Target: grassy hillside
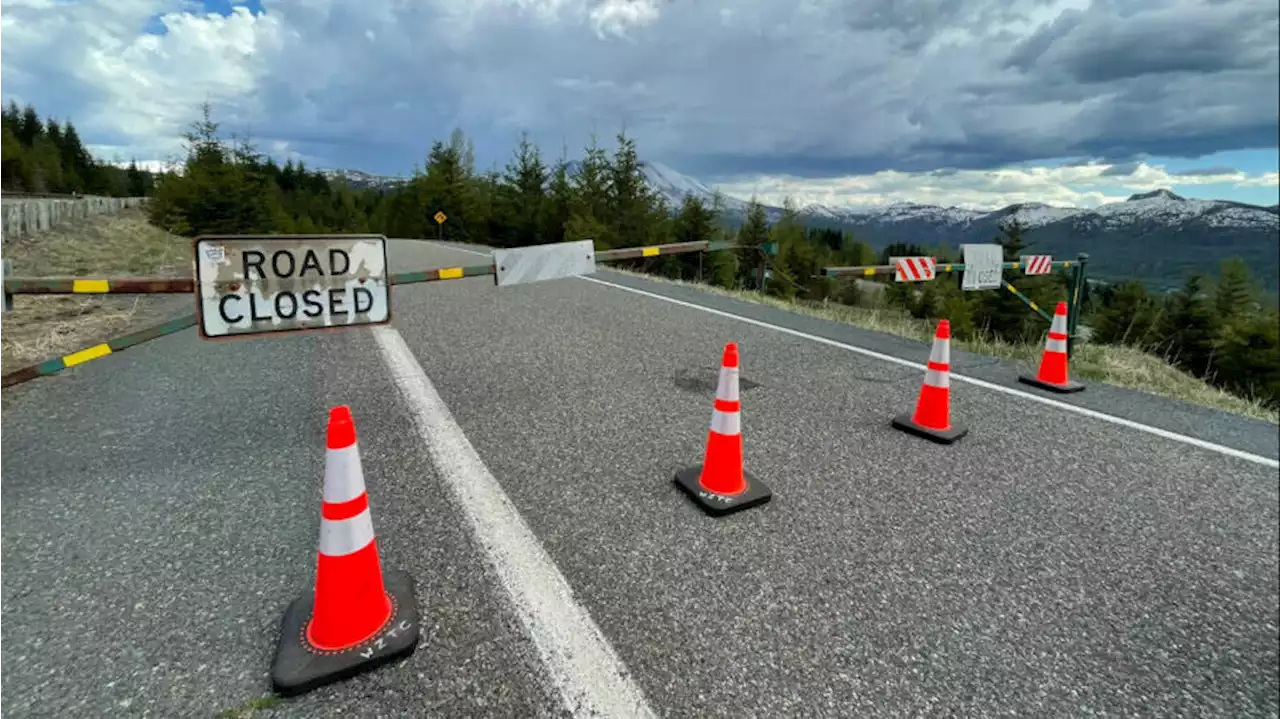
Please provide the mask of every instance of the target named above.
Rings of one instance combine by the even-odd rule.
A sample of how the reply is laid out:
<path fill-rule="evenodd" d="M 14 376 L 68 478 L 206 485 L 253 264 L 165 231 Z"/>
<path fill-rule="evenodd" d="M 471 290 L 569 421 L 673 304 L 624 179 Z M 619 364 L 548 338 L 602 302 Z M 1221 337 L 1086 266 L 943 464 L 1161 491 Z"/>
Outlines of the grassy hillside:
<path fill-rule="evenodd" d="M 1263 401 L 1230 394 L 1172 365 L 1162 357 L 1126 346 L 1080 343 L 1071 361 L 1071 375 L 1080 379 L 1111 384 L 1280 424 L 1280 412 Z M 622 270 L 627 273 L 720 295 L 766 305 L 928 343 L 932 341 L 937 324 L 933 321 L 914 318 L 907 311 L 894 307 L 888 300 L 853 306 L 830 301 L 789 300 L 757 292 L 727 289 L 702 283 L 672 279 L 651 273 Z M 978 336 L 965 340 L 952 338 L 954 348 L 1017 362 L 1031 370 L 1039 363 L 1044 341 L 1011 343 L 992 336 Z M 883 292 L 872 294 L 883 298 Z"/>
<path fill-rule="evenodd" d="M 16 276 L 190 276 L 190 242 L 150 225 L 142 209 L 132 209 L 113 215 L 103 215 L 67 222 L 53 229 L 4 242 L 3 256 L 12 262 Z M 16 295 L 13 312 L 3 315 L 0 336 L 0 362 L 5 373 L 99 343 L 192 309 L 189 295 L 153 295 L 55 296 Z"/>

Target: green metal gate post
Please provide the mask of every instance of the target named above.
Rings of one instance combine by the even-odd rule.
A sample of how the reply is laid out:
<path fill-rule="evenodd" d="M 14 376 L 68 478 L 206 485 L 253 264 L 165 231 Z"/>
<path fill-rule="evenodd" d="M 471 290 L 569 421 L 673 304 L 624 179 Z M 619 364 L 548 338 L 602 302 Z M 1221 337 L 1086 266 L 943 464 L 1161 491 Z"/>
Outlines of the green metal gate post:
<path fill-rule="evenodd" d="M 1077 258 L 1077 263 L 1074 268 L 1068 286 L 1069 297 L 1068 302 L 1068 340 L 1067 349 L 1068 357 L 1072 356 L 1077 334 L 1078 324 L 1081 312 L 1081 301 L 1085 291 L 1087 261 L 1090 256 L 1086 253 L 1078 253 Z"/>

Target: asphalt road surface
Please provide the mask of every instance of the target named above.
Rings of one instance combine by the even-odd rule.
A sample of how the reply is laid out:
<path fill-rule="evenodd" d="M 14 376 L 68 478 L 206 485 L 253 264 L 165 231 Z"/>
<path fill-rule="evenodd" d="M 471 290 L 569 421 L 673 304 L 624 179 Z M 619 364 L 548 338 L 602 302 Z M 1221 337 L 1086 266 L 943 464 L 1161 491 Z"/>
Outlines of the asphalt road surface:
<path fill-rule="evenodd" d="M 401 287 L 394 293 L 394 328 L 206 343 L 189 330 L 9 390 L 3 421 L 3 683 L 5 716 L 206 716 L 260 705 L 258 716 L 546 717 L 571 716 L 773 717 L 784 716 L 1277 716 L 1280 522 L 1276 427 L 1098 384 L 1077 395 L 1049 398 L 1015 382 L 1017 367 L 957 352 L 953 356 L 953 415 L 971 434 L 953 446 L 937 446 L 891 429 L 889 419 L 913 406 L 929 350 L 924 345 L 602 270 L 596 276 L 501 288 L 485 277 Z M 281 612 L 313 579 L 327 409 L 340 402 L 353 408 L 383 563 L 412 573 L 424 622 L 422 641 L 410 659 L 291 700 L 265 703 Z M 723 518 L 706 517 L 672 485 L 672 474 L 701 460 L 721 350 L 731 340 L 741 347 L 746 465 L 776 492 L 770 504 Z M 430 243 L 395 242 L 395 270 L 482 263 L 475 254 Z"/>

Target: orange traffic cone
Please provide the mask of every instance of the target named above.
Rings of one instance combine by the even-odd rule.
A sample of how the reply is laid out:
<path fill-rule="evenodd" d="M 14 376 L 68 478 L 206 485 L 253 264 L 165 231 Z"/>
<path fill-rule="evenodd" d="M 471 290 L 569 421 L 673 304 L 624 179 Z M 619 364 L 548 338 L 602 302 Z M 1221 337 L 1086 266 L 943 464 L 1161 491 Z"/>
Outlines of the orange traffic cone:
<path fill-rule="evenodd" d="M 967 428 L 952 424 L 950 416 L 949 370 L 950 356 L 950 327 L 948 319 L 939 320 L 925 375 L 913 416 L 904 414 L 894 418 L 891 423 L 894 427 L 942 444 L 951 444 L 967 434 Z"/>
<path fill-rule="evenodd" d="M 333 407 L 329 417 L 316 574 L 314 591 L 292 602 L 286 610 L 272 671 L 273 686 L 281 695 L 294 695 L 363 672 L 415 650 L 419 635 L 419 616 L 412 577 L 401 571 L 382 572 L 363 475 L 355 429 L 348 406 Z"/>
<path fill-rule="evenodd" d="M 1023 374 L 1018 377 L 1021 382 L 1059 393 L 1069 393 L 1083 390 L 1085 385 L 1069 380 L 1067 349 L 1068 336 L 1067 319 L 1067 306 L 1065 302 L 1059 302 L 1056 307 L 1037 375 L 1033 377 Z"/>
<path fill-rule="evenodd" d="M 766 503 L 773 497 L 770 489 L 744 470 L 740 415 L 738 347 L 734 342 L 725 346 L 703 464 L 676 472 L 675 483 L 710 515 L 723 515 Z"/>

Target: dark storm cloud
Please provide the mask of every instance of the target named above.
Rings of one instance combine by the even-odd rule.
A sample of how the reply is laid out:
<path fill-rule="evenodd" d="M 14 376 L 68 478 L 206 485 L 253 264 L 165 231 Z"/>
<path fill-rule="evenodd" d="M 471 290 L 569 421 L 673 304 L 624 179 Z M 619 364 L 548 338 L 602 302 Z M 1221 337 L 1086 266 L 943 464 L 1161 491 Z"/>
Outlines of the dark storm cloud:
<path fill-rule="evenodd" d="M 173 24 L 167 37 L 138 40 L 159 2 L 123 0 L 110 6 L 73 5 L 57 16 L 5 5 L 4 79 L 6 96 L 19 92 L 45 109 L 145 147 L 192 120 L 203 96 L 214 93 L 219 114 L 267 141 L 278 141 L 330 164 L 404 172 L 423 159 L 430 144 L 460 125 L 475 142 L 478 166 L 504 162 L 522 130 L 554 157 L 564 143 L 576 156 L 593 130 L 607 147 L 623 125 L 638 140 L 642 154 L 693 174 L 781 173 L 818 177 L 885 170 L 981 169 L 1058 158 L 1096 158 L 1115 165 L 1150 155 L 1196 157 L 1219 151 L 1276 147 L 1280 78 L 1274 43 L 1280 28 L 1275 0 L 1100 0 L 1081 10 L 1045 0 L 749 0 L 722 3 L 580 0 L 441 0 L 410 4 L 392 0 L 266 0 L 266 15 L 225 21 L 192 15 Z"/>
<path fill-rule="evenodd" d="M 1226 166 L 1211 166 L 1209 167 L 1188 169 L 1171 173 L 1176 176 L 1183 177 L 1193 177 L 1210 176 L 1233 175 L 1240 173 L 1238 169 Z"/>
<path fill-rule="evenodd" d="M 1113 165 L 1102 171 L 1101 175 L 1105 177 L 1126 177 L 1134 174 L 1139 169 L 1139 163 L 1135 162 L 1126 163 Z"/>

